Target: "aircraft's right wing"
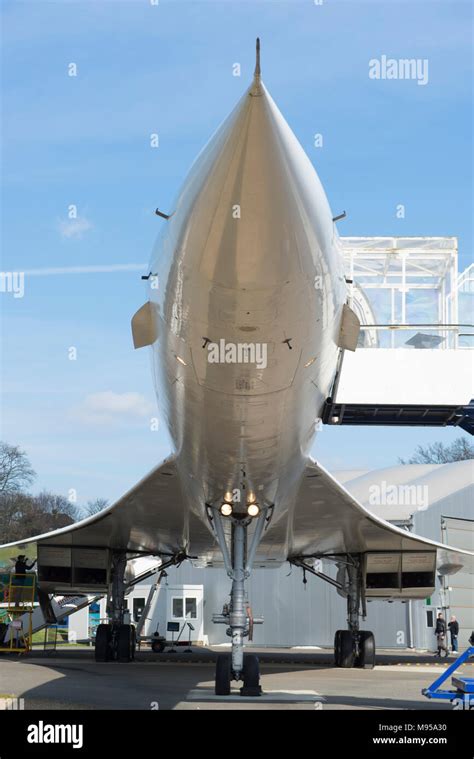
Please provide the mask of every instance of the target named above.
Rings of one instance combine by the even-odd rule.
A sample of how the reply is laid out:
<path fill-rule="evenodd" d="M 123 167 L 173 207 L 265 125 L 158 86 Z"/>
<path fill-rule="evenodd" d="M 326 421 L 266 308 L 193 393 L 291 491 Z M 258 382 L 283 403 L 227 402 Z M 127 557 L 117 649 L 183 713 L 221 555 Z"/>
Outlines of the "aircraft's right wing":
<path fill-rule="evenodd" d="M 97 514 L 73 524 L 51 532 L 0 546 L 0 567 L 11 568 L 13 559 L 20 553 L 27 555 L 29 559 L 38 558 L 40 580 L 43 587 L 51 591 L 68 587 L 75 591 L 91 592 L 99 586 L 105 585 L 111 551 L 125 552 L 129 558 L 149 554 L 163 557 L 192 552 L 206 557 L 216 550 L 216 542 L 209 526 L 190 509 L 182 490 L 174 456 L 170 456 L 112 505 Z"/>
<path fill-rule="evenodd" d="M 292 560 L 313 557 L 342 557 L 356 554 L 364 558 L 368 595 L 386 598 L 424 598 L 430 595 L 435 585 L 435 574 L 447 575 L 462 571 L 474 575 L 474 552 L 463 550 L 421 537 L 393 525 L 370 512 L 360 503 L 318 463 L 309 459 L 289 520 L 271 523 L 263 537 L 262 550 L 271 556 L 271 546 L 286 542 L 288 559 Z"/>

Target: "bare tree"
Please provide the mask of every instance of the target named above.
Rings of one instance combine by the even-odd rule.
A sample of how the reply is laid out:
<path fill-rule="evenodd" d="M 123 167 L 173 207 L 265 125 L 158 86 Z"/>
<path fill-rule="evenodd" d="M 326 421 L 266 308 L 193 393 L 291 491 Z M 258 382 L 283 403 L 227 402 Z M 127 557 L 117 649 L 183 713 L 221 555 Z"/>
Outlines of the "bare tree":
<path fill-rule="evenodd" d="M 399 458 L 400 464 L 441 464 L 464 460 L 474 459 L 474 446 L 465 437 L 459 437 L 450 445 L 445 445 L 439 441 L 425 446 L 419 445 L 416 449 L 414 455 L 407 460 Z"/>
<path fill-rule="evenodd" d="M 34 496 L 20 492 L 0 495 L 0 534 L 1 542 L 12 542 L 48 532 L 72 524 L 77 516 L 76 507 L 63 496 L 44 491 L 38 495 Z"/>
<path fill-rule="evenodd" d="M 86 516 L 92 516 L 100 512 L 105 509 L 108 505 L 108 499 L 98 498 L 88 502 L 84 509 Z"/>
<path fill-rule="evenodd" d="M 33 496 L 22 491 L 31 484 L 36 476 L 27 456 L 19 447 L 0 442 L 0 543 L 17 541 L 54 530 L 72 524 L 82 516 L 81 511 L 70 501 L 65 496 L 45 491 Z M 104 499 L 97 499 L 88 503 L 85 509 L 87 515 L 93 515 L 103 510 L 108 502 Z"/>
<path fill-rule="evenodd" d="M 17 446 L 13 446 L 4 442 L 0 442 L 0 494 L 7 494 L 18 493 L 33 482 L 36 476 L 35 472 L 31 466 L 26 453 Z"/>
<path fill-rule="evenodd" d="M 66 518 L 65 524 L 69 524 L 75 521 L 79 518 L 79 513 L 77 508 L 74 503 L 64 496 L 52 493 L 48 491 L 43 491 L 33 498 L 41 511 L 46 515 L 50 515 L 53 521 L 56 519 L 62 521 Z"/>

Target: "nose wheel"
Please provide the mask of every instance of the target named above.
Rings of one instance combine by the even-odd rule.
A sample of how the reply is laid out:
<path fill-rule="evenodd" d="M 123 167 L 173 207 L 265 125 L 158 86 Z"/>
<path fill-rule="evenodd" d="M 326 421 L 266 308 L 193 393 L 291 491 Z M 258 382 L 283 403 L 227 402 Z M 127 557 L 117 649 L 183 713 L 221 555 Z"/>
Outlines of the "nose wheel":
<path fill-rule="evenodd" d="M 243 682 L 243 686 L 240 691 L 242 696 L 260 696 L 262 692 L 260 682 L 259 659 L 255 654 L 245 653 L 244 657 L 242 678 Z"/>
<path fill-rule="evenodd" d="M 243 683 L 243 687 L 239 690 L 242 696 L 260 696 L 262 692 L 260 682 L 259 661 L 256 655 L 249 653 L 244 653 L 243 662 L 243 667 L 241 675 L 238 679 L 232 669 L 232 654 L 219 654 L 216 661 L 215 684 L 215 695 L 226 696 L 230 695 L 232 680 L 242 679 Z"/>
<path fill-rule="evenodd" d="M 231 656 L 230 654 L 219 654 L 216 661 L 215 684 L 215 694 L 221 696 L 226 696 L 230 694 L 230 689 L 232 677 Z"/>

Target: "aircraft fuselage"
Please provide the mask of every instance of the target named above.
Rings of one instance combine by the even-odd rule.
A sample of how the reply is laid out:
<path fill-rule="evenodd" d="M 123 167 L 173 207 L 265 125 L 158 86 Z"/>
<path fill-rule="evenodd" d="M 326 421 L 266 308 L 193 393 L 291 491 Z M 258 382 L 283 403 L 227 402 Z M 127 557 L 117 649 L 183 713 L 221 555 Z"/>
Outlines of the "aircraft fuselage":
<path fill-rule="evenodd" d="M 261 504 L 275 504 L 275 516 L 289 508 L 316 432 L 323 403 L 329 393 L 336 369 L 341 312 L 347 296 L 339 242 L 326 196 L 312 165 L 263 85 L 255 81 L 196 161 L 153 252 L 150 270 L 159 276 L 150 289 L 150 298 L 156 305 L 159 334 L 152 353 L 160 407 L 176 449 L 179 473 L 192 510 L 203 515 L 206 503 L 221 503 L 224 492 L 254 493 Z"/>

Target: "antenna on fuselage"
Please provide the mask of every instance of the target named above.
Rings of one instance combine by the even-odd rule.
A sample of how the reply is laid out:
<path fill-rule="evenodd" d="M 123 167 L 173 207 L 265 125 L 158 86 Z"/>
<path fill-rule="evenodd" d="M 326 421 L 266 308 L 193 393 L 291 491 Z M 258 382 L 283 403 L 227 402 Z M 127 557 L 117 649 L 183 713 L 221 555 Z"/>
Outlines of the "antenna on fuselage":
<path fill-rule="evenodd" d="M 158 216 L 165 219 L 165 220 L 169 220 L 174 214 L 176 212 L 170 213 L 172 214 L 167 214 L 161 211 L 157 208 L 156 207 L 155 214 Z"/>

